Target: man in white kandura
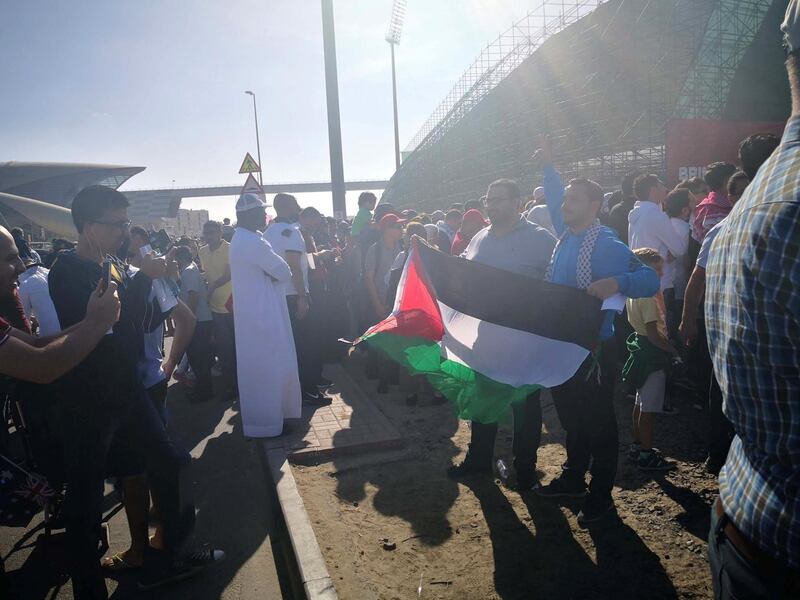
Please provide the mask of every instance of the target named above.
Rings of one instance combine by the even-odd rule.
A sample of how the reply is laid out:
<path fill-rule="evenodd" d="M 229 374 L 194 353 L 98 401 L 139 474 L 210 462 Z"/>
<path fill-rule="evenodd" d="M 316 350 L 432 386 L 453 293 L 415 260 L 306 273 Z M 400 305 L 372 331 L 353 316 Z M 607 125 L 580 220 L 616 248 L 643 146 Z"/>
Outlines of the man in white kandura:
<path fill-rule="evenodd" d="M 299 418 L 301 414 L 301 394 L 295 349 L 283 284 L 291 280 L 291 271 L 286 262 L 274 252 L 269 242 L 262 237 L 262 232 L 266 227 L 266 203 L 258 195 L 247 193 L 238 198 L 236 208 L 238 224 L 230 246 L 230 263 L 232 283 L 239 395 L 245 437 L 272 437 L 282 435 L 285 419 Z"/>

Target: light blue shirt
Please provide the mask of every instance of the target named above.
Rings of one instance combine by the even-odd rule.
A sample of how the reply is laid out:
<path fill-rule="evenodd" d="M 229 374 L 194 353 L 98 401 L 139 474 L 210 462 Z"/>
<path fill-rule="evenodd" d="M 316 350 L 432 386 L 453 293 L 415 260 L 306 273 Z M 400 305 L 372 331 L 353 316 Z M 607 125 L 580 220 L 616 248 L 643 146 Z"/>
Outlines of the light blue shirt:
<path fill-rule="evenodd" d="M 556 240 L 547 230 L 522 218 L 518 224 L 507 234 L 500 236 L 493 233 L 491 226 L 481 230 L 473 237 L 462 256 L 469 260 L 538 279 L 543 279 L 544 275 L 555 245 Z"/>

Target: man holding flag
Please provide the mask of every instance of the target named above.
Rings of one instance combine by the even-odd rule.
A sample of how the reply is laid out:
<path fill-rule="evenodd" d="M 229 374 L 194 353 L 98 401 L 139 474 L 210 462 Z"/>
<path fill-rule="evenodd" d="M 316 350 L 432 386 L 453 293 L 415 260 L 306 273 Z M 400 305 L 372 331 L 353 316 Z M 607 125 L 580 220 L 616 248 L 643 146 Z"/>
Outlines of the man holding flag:
<path fill-rule="evenodd" d="M 611 495 L 618 462 L 618 432 L 613 403 L 613 394 L 617 371 L 612 339 L 614 311 L 606 310 L 603 317 L 599 343 L 570 379 L 552 390 L 555 406 L 562 425 L 567 433 L 566 445 L 567 459 L 561 475 L 547 485 L 537 489 L 538 494 L 545 497 L 586 497 L 577 521 L 583 526 L 601 519 L 613 511 L 614 503 Z M 574 178 L 565 189 L 559 174 L 553 167 L 549 141 L 545 140 L 537 154 L 544 164 L 544 180 L 545 196 L 555 230 L 560 235 L 547 270 L 546 280 L 557 284 L 584 289 L 590 295 L 605 301 L 618 294 L 632 298 L 653 296 L 659 291 L 660 283 L 655 271 L 641 263 L 613 231 L 599 224 L 597 216 L 603 202 L 603 190 L 595 181 Z M 585 474 L 591 463 L 592 478 L 587 497 Z"/>
<path fill-rule="evenodd" d="M 472 238 L 465 251 L 464 257 L 470 260 L 537 279 L 543 278 L 556 241 L 548 231 L 520 217 L 522 194 L 516 182 L 509 179 L 498 179 L 489 186 L 486 198 L 486 207 L 492 225 L 481 230 Z M 541 436 L 542 422 L 539 387 L 522 401 L 513 404 L 514 424 L 514 438 L 513 442 L 514 464 L 517 476 L 517 489 L 521 491 L 530 489 L 536 485 L 536 456 Z M 494 445 L 498 426 L 496 422 L 488 423 L 473 420 L 469 450 L 463 462 L 449 468 L 448 476 L 459 477 L 475 474 L 491 474 Z"/>

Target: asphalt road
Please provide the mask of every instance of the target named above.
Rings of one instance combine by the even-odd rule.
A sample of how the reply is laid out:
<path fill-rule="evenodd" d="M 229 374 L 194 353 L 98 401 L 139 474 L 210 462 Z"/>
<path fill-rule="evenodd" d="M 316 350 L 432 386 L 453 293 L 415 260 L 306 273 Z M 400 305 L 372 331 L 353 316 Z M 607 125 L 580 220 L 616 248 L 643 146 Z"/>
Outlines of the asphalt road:
<path fill-rule="evenodd" d="M 118 600 L 138 598 L 158 599 L 175 598 L 241 600 L 282 597 L 272 549 L 274 524 L 272 498 L 268 491 L 263 461 L 257 442 L 246 440 L 241 433 L 241 421 L 234 404 L 214 400 L 201 404 L 189 404 L 177 384 L 170 388 L 169 403 L 171 432 L 192 452 L 191 477 L 197 511 L 196 541 L 225 549 L 226 561 L 211 568 L 196 578 L 157 592 L 143 594 L 138 592 L 134 572 L 122 574 L 118 580 L 107 579 L 109 596 Z M 19 597 L 28 600 L 72 598 L 71 585 L 63 576 L 63 532 L 55 533 L 45 544 L 41 530 L 30 535 L 20 549 L 11 550 L 42 521 L 37 517 L 27 530 L 16 528 L 0 528 L 0 552 L 5 560 L 6 570 Z M 111 552 L 122 552 L 128 547 L 129 535 L 123 510 L 110 520 Z M 116 496 L 111 486 L 107 486 L 108 507 L 114 506 Z"/>

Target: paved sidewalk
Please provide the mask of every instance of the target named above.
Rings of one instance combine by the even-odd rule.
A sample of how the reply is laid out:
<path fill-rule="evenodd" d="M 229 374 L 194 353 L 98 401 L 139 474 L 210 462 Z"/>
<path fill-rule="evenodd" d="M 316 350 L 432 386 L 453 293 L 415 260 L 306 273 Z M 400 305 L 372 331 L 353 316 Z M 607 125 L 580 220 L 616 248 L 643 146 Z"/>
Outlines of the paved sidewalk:
<path fill-rule="evenodd" d="M 326 374 L 335 384 L 329 393 L 332 397 L 331 405 L 318 407 L 304 406 L 301 419 L 293 425 L 293 431 L 281 437 L 265 440 L 264 446 L 267 451 L 282 448 L 286 451 L 289 460 L 294 463 L 301 463 L 329 458 L 337 454 L 363 452 L 369 450 L 398 448 L 403 445 L 403 437 L 362 390 L 341 365 L 326 366 Z"/>
<path fill-rule="evenodd" d="M 159 599 L 185 598 L 195 600 L 247 600 L 259 598 L 281 598 L 281 593 L 272 552 L 273 508 L 265 479 L 265 465 L 258 443 L 246 440 L 241 434 L 241 420 L 235 405 L 214 400 L 201 404 L 189 404 L 178 385 L 170 387 L 168 402 L 171 422 L 178 437 L 193 456 L 191 475 L 197 512 L 196 540 L 200 543 L 207 542 L 226 551 L 227 559 L 196 578 L 154 593 L 142 594 L 137 591 L 133 574 L 123 574 L 118 581 L 106 579 L 110 597 L 119 600 L 136 598 Z M 24 591 L 18 597 L 25 600 L 51 598 L 64 599 L 73 598 L 70 583 L 59 580 L 59 572 L 63 570 L 63 532 L 56 533 L 47 545 L 36 543 L 39 531 L 29 539 L 31 545 L 8 556 L 9 550 L 26 534 L 24 529 L 0 528 L 0 552 L 6 560 L 6 569 L 14 583 Z M 123 510 L 110 521 L 111 552 L 123 552 L 129 544 L 128 528 Z M 109 485 L 106 499 L 113 506 L 116 496 Z M 29 530 L 41 523 L 38 519 L 30 524 Z"/>

